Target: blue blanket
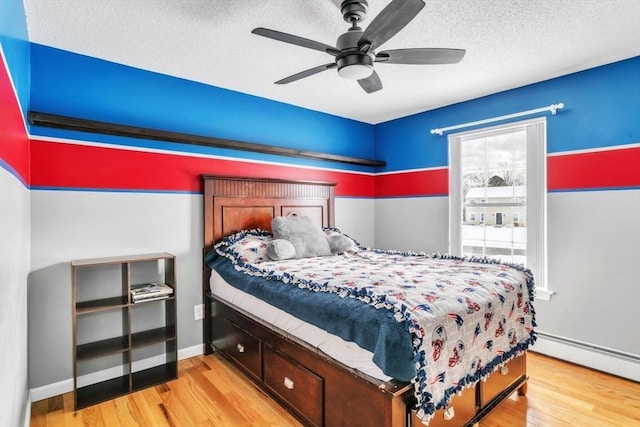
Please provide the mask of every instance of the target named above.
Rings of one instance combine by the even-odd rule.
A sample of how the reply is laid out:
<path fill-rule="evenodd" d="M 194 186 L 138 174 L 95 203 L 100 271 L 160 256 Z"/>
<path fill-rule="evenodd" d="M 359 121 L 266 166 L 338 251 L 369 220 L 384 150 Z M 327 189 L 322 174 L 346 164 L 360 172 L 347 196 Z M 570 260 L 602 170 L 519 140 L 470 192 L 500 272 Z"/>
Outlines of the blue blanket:
<path fill-rule="evenodd" d="M 230 260 L 212 251 L 206 258 L 206 263 L 231 285 L 326 331 L 352 342 L 373 353 L 373 361 L 387 375 L 401 381 L 411 381 L 416 375 L 411 334 L 407 330 L 405 323 L 396 321 L 391 311 L 383 308 L 379 309 L 353 298 L 343 298 L 335 294 L 322 292 L 315 292 L 286 284 L 279 281 L 245 274 L 236 270 Z"/>

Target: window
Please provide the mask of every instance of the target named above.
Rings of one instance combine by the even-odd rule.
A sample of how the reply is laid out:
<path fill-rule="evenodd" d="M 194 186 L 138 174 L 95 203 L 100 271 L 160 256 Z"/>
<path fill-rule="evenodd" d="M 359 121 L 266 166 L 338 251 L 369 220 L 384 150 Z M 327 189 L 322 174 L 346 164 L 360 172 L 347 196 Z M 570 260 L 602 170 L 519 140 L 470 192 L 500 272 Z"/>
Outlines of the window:
<path fill-rule="evenodd" d="M 497 258 L 505 262 L 523 264 L 533 272 L 537 288 L 537 297 L 548 299 L 551 294 L 546 287 L 546 120 L 542 118 L 450 135 L 449 140 L 450 172 L 450 252 L 455 255 Z M 470 210 L 480 215 L 480 222 L 463 221 L 467 212 L 471 218 Z"/>

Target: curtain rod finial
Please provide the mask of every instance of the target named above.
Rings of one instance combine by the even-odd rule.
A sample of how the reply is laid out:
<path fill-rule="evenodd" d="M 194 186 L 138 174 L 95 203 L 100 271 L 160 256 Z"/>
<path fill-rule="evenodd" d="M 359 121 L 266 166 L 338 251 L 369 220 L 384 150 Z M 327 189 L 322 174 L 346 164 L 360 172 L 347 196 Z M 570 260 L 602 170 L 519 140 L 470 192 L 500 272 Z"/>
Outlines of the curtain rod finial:
<path fill-rule="evenodd" d="M 549 110 L 551 111 L 552 115 L 555 115 L 558 109 L 560 109 L 564 108 L 564 103 L 557 103 L 559 104 L 554 104 L 550 105 Z"/>

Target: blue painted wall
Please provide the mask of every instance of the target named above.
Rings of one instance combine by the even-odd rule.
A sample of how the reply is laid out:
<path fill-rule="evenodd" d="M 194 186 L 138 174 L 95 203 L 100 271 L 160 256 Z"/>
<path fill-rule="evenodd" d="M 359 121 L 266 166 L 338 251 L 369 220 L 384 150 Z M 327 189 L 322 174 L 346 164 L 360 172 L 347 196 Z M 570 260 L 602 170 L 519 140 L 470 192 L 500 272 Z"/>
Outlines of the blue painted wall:
<path fill-rule="evenodd" d="M 374 127 L 368 124 L 224 89 L 126 66 L 33 43 L 31 50 L 32 89 L 31 110 L 35 111 L 136 126 L 319 152 L 374 159 Z M 142 144 L 172 149 L 216 153 L 246 158 L 273 160 L 263 155 L 243 152 L 239 153 L 166 144 L 167 143 L 131 141 L 130 144 Z M 38 128 L 31 131 L 40 135 L 65 136 L 64 132 Z M 368 171 L 373 169 L 336 164 L 336 168 Z M 302 160 L 284 159 L 297 164 L 315 164 Z"/>
<path fill-rule="evenodd" d="M 430 130 L 528 110 L 562 102 L 566 105 L 557 115 L 548 118 L 548 152 L 552 153 L 627 144 L 640 142 L 640 56 L 630 59 L 457 104 L 379 124 L 375 128 L 376 151 L 374 157 L 386 160 L 387 166 L 379 170 L 391 171 L 442 166 L 448 165 L 447 153 L 448 147 L 446 136 L 431 135 Z"/>
<path fill-rule="evenodd" d="M 29 104 L 30 90 L 30 53 L 24 6 L 22 0 L 0 0 L 0 42 L 15 86 L 17 91 L 22 111 L 26 112 Z"/>
<path fill-rule="evenodd" d="M 396 171 L 447 166 L 447 137 L 430 134 L 430 129 L 489 118 L 563 102 L 566 107 L 548 121 L 548 152 L 552 153 L 640 142 L 640 129 L 637 109 L 640 97 L 640 56 L 627 60 L 376 125 L 372 125 L 253 96 L 92 58 L 33 43 L 31 50 L 31 110 L 111 122 L 340 155 L 385 160 L 387 165 L 377 171 Z M 92 136 L 92 140 L 217 154 L 260 160 L 274 160 L 269 156 L 155 142 L 124 141 L 110 137 Z M 68 137 L 68 132 L 36 127 L 32 132 L 40 135 Z M 295 159 L 275 159 L 296 164 L 327 167 L 326 163 Z M 359 171 L 373 171 L 369 168 L 336 164 L 335 168 Z"/>

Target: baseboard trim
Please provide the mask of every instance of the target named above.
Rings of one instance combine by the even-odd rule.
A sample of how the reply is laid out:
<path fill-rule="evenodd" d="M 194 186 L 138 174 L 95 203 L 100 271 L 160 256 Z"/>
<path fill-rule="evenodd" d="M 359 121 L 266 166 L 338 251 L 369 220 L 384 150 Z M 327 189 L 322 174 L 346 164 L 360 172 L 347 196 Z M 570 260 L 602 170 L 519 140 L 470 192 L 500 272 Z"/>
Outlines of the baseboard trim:
<path fill-rule="evenodd" d="M 33 403 L 44 399 L 63 394 L 73 390 L 73 380 L 71 379 L 61 381 L 57 382 L 34 388 L 30 390 Z"/>
<path fill-rule="evenodd" d="M 30 394 L 29 411 L 32 402 L 34 402 L 73 391 L 73 378 L 30 389 Z M 90 375 L 84 376 L 80 382 L 89 383 L 101 381 L 122 374 L 117 369 L 114 371 L 110 369 L 102 371 L 96 372 Z M 178 350 L 178 359 L 180 360 L 196 356 L 203 354 L 203 344 L 192 346 Z M 144 369 L 145 365 L 152 366 L 157 363 L 162 363 L 162 361 L 157 361 L 153 358 L 146 361 L 139 361 L 140 365 L 139 369 Z"/>
<path fill-rule="evenodd" d="M 178 359 L 181 360 L 197 356 L 203 354 L 204 345 L 203 344 L 200 344 L 186 348 L 180 349 L 178 351 Z"/>
<path fill-rule="evenodd" d="M 538 338 L 535 344 L 531 349 L 532 351 L 587 367 L 593 369 L 635 381 L 640 383 L 640 357 L 636 355 L 628 354 L 597 346 L 568 339 L 550 334 L 543 333 L 539 333 Z"/>

